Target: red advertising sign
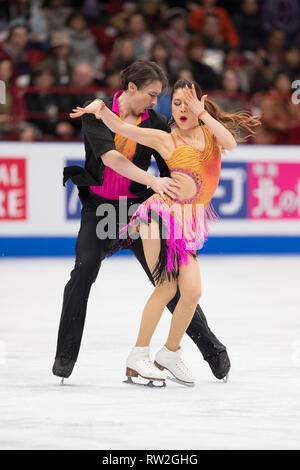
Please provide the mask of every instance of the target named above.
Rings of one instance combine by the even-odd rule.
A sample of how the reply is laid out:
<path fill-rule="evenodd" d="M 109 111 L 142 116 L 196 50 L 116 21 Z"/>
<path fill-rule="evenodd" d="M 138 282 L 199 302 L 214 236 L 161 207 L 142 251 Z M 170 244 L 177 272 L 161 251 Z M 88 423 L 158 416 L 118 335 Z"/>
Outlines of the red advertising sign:
<path fill-rule="evenodd" d="M 249 217 L 253 219 L 300 219 L 300 163 L 257 162 L 249 163 L 249 172 L 250 212 Z"/>
<path fill-rule="evenodd" d="M 26 158 L 0 158 L 0 220 L 23 220 L 27 218 L 26 209 Z"/>

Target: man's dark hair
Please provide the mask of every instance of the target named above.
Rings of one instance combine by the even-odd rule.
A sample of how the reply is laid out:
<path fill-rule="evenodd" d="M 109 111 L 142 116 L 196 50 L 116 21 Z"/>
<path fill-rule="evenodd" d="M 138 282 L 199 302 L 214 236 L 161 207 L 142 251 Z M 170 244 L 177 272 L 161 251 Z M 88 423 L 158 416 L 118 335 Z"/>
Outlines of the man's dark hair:
<path fill-rule="evenodd" d="M 120 75 L 122 87 L 123 90 L 127 90 L 129 82 L 133 82 L 139 90 L 147 86 L 152 82 L 157 80 L 162 83 L 162 89 L 166 88 L 168 84 L 168 80 L 164 72 L 156 62 L 150 61 L 138 60 L 122 70 Z"/>

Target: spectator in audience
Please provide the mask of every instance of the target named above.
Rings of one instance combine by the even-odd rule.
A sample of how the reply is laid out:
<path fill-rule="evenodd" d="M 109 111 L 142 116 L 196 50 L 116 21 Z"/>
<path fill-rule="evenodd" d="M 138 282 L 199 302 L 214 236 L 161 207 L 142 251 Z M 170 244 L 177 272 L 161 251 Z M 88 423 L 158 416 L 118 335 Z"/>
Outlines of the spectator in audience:
<path fill-rule="evenodd" d="M 286 33 L 287 37 L 287 43 L 290 45 L 295 38 L 296 34 L 300 31 L 300 7 L 299 0 L 264 0 L 263 5 L 263 21 L 262 26 L 265 31 L 269 32 L 276 27 L 282 30 Z"/>
<path fill-rule="evenodd" d="M 249 50 L 254 51 L 258 48 L 263 46 L 265 39 L 265 33 L 262 28 L 262 17 L 257 0 L 242 0 L 240 8 L 240 11 L 236 13 L 233 17 L 233 21 L 237 32 L 240 38 L 241 42 L 241 46 L 243 50 Z"/>
<path fill-rule="evenodd" d="M 270 32 L 267 39 L 266 49 L 269 57 L 271 61 L 275 66 L 279 67 L 280 63 L 282 62 L 286 43 L 287 35 L 285 31 L 278 27 L 274 27 Z"/>
<path fill-rule="evenodd" d="M 12 60 L 7 57 L 3 57 L 0 61 L 0 81 L 4 83 L 4 96 L 1 96 L 0 107 L 0 137 L 3 138 L 15 137 L 18 132 L 19 119 L 24 115 L 25 110 L 21 92 L 15 84 L 14 67 Z"/>
<path fill-rule="evenodd" d="M 112 65 L 108 67 L 107 68 L 105 74 L 104 80 L 103 81 L 103 85 L 104 87 L 114 91 L 121 89 L 121 82 L 120 75 L 121 69 L 116 65 Z M 103 95 L 103 97 L 105 96 L 107 95 Z"/>
<path fill-rule="evenodd" d="M 284 53 L 283 61 L 282 62 L 279 68 L 279 72 L 281 72 L 285 73 L 289 76 L 292 81 L 299 79 L 300 79 L 300 50 L 295 46 L 290 46 Z"/>
<path fill-rule="evenodd" d="M 133 40 L 125 36 L 117 39 L 114 44 L 112 55 L 113 61 L 108 65 L 114 65 L 121 69 L 125 68 L 131 64 L 134 60 L 134 45 Z"/>
<path fill-rule="evenodd" d="M 42 11 L 46 20 L 47 25 L 48 37 L 52 34 L 57 31 L 62 31 L 65 27 L 66 22 L 68 18 L 72 11 L 72 7 L 66 6 L 65 0 L 45 0 L 43 5 L 43 9 Z"/>
<path fill-rule="evenodd" d="M 239 78 L 240 87 L 240 91 L 248 95 L 250 91 L 250 85 L 247 68 L 249 64 L 251 58 L 253 58 L 254 54 L 253 52 L 250 52 L 250 55 L 246 54 L 245 55 L 240 51 L 232 50 L 226 55 L 224 65 L 224 70 L 228 69 L 232 69 L 238 74 Z"/>
<path fill-rule="evenodd" d="M 213 13 L 209 13 L 204 17 L 202 24 L 202 29 L 201 33 L 204 40 L 205 47 L 209 49 L 215 49 L 223 52 L 223 54 L 227 53 L 230 49 L 230 45 L 226 39 L 222 34 L 221 30 L 219 17 Z"/>
<path fill-rule="evenodd" d="M 18 25 L 23 24 L 28 25 L 30 33 L 28 34 L 30 43 L 38 43 L 43 42 L 47 40 L 47 25 L 44 16 L 40 7 L 40 0 L 15 0 L 13 1 L 7 2 L 6 21 L 2 26 L 4 30 L 14 25 Z"/>
<path fill-rule="evenodd" d="M 216 6 L 217 0 L 202 0 L 202 4 L 198 9 L 193 9 L 190 15 L 189 20 L 189 26 L 195 31 L 199 31 L 203 32 L 203 21 L 205 17 L 209 14 L 214 14 L 219 18 L 220 26 L 220 35 L 225 38 L 228 43 L 232 47 L 238 48 L 241 44 L 238 34 L 231 19 L 229 14 L 224 8 Z"/>
<path fill-rule="evenodd" d="M 170 76 L 172 72 L 171 58 L 172 56 L 172 49 L 169 42 L 165 38 L 160 38 L 155 41 L 152 48 L 150 56 L 150 60 L 156 62 L 163 70 L 167 76 Z"/>
<path fill-rule="evenodd" d="M 31 66 L 30 59 L 31 59 L 30 52 L 28 46 L 28 28 L 25 24 L 21 25 L 22 24 L 13 26 L 10 30 L 8 37 L 2 45 L 2 55 L 9 57 L 12 61 L 14 65 L 16 74 L 16 81 L 18 85 L 23 86 L 27 86 L 30 81 Z"/>
<path fill-rule="evenodd" d="M 187 30 L 188 15 L 187 11 L 181 8 L 172 8 L 168 10 L 165 16 L 166 24 L 166 28 L 160 36 L 161 37 L 169 41 L 170 46 L 173 51 L 174 64 L 177 66 L 183 61 L 185 60 L 185 50 L 189 37 Z"/>
<path fill-rule="evenodd" d="M 53 93 L 48 89 L 54 86 L 55 77 L 51 69 L 44 64 L 40 64 L 33 72 L 33 86 L 37 87 L 37 92 L 33 92 L 25 94 L 25 100 L 28 112 L 31 113 L 45 113 L 45 117 L 39 117 L 29 116 L 29 120 L 40 132 L 43 137 L 65 136 L 73 137 L 74 133 L 72 125 L 66 120 L 62 120 L 57 116 L 59 112 L 68 111 L 63 109 L 63 105 L 65 97 L 62 95 Z M 67 132 L 67 128 L 69 128 L 69 132 Z"/>
<path fill-rule="evenodd" d="M 57 86 L 65 86 L 70 84 L 71 70 L 70 58 L 71 44 L 70 39 L 66 31 L 59 32 L 55 32 L 51 37 L 51 48 L 50 55 L 41 63 L 45 66 L 51 70 L 55 78 L 54 85 Z"/>
<path fill-rule="evenodd" d="M 138 10 L 143 16 L 147 25 L 149 30 L 153 34 L 157 36 L 164 28 L 164 19 L 165 15 L 170 9 L 164 0 L 140 0 L 138 6 Z"/>
<path fill-rule="evenodd" d="M 263 96 L 260 106 L 262 126 L 255 139 L 256 144 L 300 144 L 300 109 L 299 104 L 292 103 L 291 94 L 291 81 L 287 74 L 279 73 L 274 79 L 273 83 L 267 94 Z"/>
<path fill-rule="evenodd" d="M 82 62 L 83 60 L 94 68 L 96 74 L 101 71 L 104 60 L 104 56 L 99 51 L 94 38 L 87 28 L 87 23 L 83 14 L 79 11 L 73 11 L 71 14 L 66 23 L 68 35 L 69 35 L 71 46 L 71 50 L 69 58 L 72 67 Z"/>
<path fill-rule="evenodd" d="M 95 88 L 93 69 L 89 63 L 80 63 L 74 67 L 72 74 L 71 83 L 71 87 L 75 88 L 76 92 L 64 96 L 67 98 L 67 105 L 64 104 L 63 111 L 68 113 L 73 111 L 71 110 L 77 106 L 83 106 L 86 101 L 91 101 L 96 98 L 95 91 L 93 91 L 94 86 Z M 73 120 L 69 122 L 74 129 L 74 135 L 79 136 L 81 132 L 81 124 L 80 120 Z"/>
<path fill-rule="evenodd" d="M 205 91 L 218 89 L 220 86 L 220 78 L 213 69 L 213 68 L 203 62 L 204 55 L 205 49 L 205 44 L 203 39 L 200 35 L 196 35 L 191 37 L 187 44 L 186 51 L 186 57 L 189 64 L 191 68 L 193 76 L 195 77 L 196 82 L 200 84 L 201 88 Z"/>
<path fill-rule="evenodd" d="M 247 67 L 247 71 L 249 78 L 251 95 L 260 91 L 267 91 L 271 85 L 273 79 L 278 71 L 284 55 L 284 48 L 286 37 L 286 33 L 278 28 L 274 28 L 270 33 L 267 42 L 266 47 L 258 49 L 254 57 L 250 61 Z"/>
<path fill-rule="evenodd" d="M 134 12 L 129 15 L 127 22 L 127 27 L 125 31 L 126 36 L 132 40 L 134 44 L 134 58 L 137 59 L 148 60 L 150 55 L 150 51 L 155 40 L 155 37 L 147 30 L 147 26 L 144 18 L 142 14 L 138 12 Z"/>
<path fill-rule="evenodd" d="M 241 92 L 240 81 L 238 73 L 234 70 L 230 69 L 226 69 L 223 74 L 222 81 L 222 90 L 226 94 L 219 94 L 213 95 L 213 99 L 221 108 L 223 110 L 228 113 L 235 113 L 239 111 L 245 110 L 247 104 L 246 99 Z"/>
<path fill-rule="evenodd" d="M 149 59 L 158 63 L 172 82 L 179 78 L 198 82 L 202 88 L 210 93 L 217 92 L 213 97 L 224 111 L 234 113 L 240 109 L 245 109 L 245 103 L 238 93 L 242 92 L 258 101 L 259 92 L 268 92 L 260 103 L 264 122 L 255 135 L 256 143 L 295 143 L 300 135 L 297 110 L 299 106 L 291 105 L 292 82 L 300 79 L 300 4 L 298 0 L 195 0 L 185 3 L 178 0 L 141 0 L 137 2 L 109 2 L 105 0 L 19 0 L 8 2 L 0 1 L 0 78 L 6 84 L 6 103 L 0 105 L 0 137 L 28 141 L 44 137 L 71 139 L 81 134 L 76 121 L 60 119 L 58 113 L 69 113 L 74 105 L 82 106 L 87 99 L 106 95 L 104 91 L 88 94 L 79 92 L 76 96 L 68 93 L 60 94 L 49 93 L 48 86 L 71 86 L 85 90 L 96 84 L 112 90 L 120 89 L 120 71 L 133 62 L 136 58 Z M 101 38 L 101 25 L 109 25 L 112 16 L 119 23 L 121 35 L 107 51 Z M 47 112 L 47 119 L 25 122 L 26 105 L 19 87 L 26 87 L 31 83 L 39 87 L 40 94 L 26 94 L 26 102 L 31 111 Z M 169 117 L 169 95 L 165 94 L 158 98 L 159 111 Z M 276 104 L 282 112 L 283 120 L 275 112 Z M 92 25 L 96 32 L 93 37 L 87 26 Z M 272 113 L 276 116 L 277 124 L 272 121 Z M 226 92 L 227 96 L 220 96 L 221 89 Z"/>
<path fill-rule="evenodd" d="M 174 78 L 172 82 L 173 83 L 174 83 L 178 80 L 187 80 L 191 82 L 195 82 L 196 81 L 195 76 L 194 77 L 192 68 L 188 65 L 182 65 L 184 66 L 180 67 L 177 74 Z"/>
<path fill-rule="evenodd" d="M 43 136 L 42 135 L 39 129 L 32 124 L 28 122 L 22 122 L 20 126 L 19 134 L 17 140 L 25 142 L 31 142 L 41 138 Z"/>

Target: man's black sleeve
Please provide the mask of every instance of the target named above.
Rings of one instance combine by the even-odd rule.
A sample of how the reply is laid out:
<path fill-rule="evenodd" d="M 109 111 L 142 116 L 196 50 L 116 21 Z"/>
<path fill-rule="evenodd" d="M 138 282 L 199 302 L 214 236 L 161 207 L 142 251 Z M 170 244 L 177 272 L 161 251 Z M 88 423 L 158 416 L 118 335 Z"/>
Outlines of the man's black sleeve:
<path fill-rule="evenodd" d="M 156 161 L 159 170 L 160 176 L 161 177 L 168 177 L 170 176 L 170 172 L 168 167 L 165 161 L 157 151 L 153 150 L 153 156 Z M 169 129 L 167 118 L 165 118 L 165 116 L 159 114 L 159 119 L 156 128 L 162 130 L 166 132 L 170 132 L 170 127 Z"/>
<path fill-rule="evenodd" d="M 115 150 L 114 134 L 110 131 L 108 127 L 104 124 L 102 120 L 98 120 L 93 114 L 87 114 L 82 115 L 82 129 L 85 136 L 91 148 L 96 160 L 97 160 L 105 153 L 111 150 Z"/>

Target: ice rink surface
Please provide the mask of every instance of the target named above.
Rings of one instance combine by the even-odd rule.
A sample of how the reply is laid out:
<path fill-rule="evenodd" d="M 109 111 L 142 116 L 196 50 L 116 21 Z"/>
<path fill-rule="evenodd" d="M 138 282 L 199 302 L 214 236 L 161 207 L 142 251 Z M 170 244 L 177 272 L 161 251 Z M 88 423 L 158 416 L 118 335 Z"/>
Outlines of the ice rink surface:
<path fill-rule="evenodd" d="M 212 330 L 227 347 L 232 364 L 229 382 L 225 383 L 214 378 L 194 343 L 186 335 L 183 341 L 183 357 L 196 376 L 198 382 L 193 389 L 170 382 L 165 389 L 148 389 L 123 384 L 126 358 L 135 341 L 142 308 L 152 288 L 135 258 L 117 256 L 104 261 L 97 280 L 92 288 L 81 351 L 72 375 L 63 387 L 51 372 L 55 351 L 63 289 L 73 265 L 73 258 L 47 259 L 1 259 L 0 264 L 0 409 L 0 449 L 276 449 L 300 449 L 300 257 L 253 256 L 233 257 L 203 256 L 200 260 L 203 293 L 200 303 Z M 171 316 L 166 309 L 152 342 L 152 354 L 165 342 Z"/>

